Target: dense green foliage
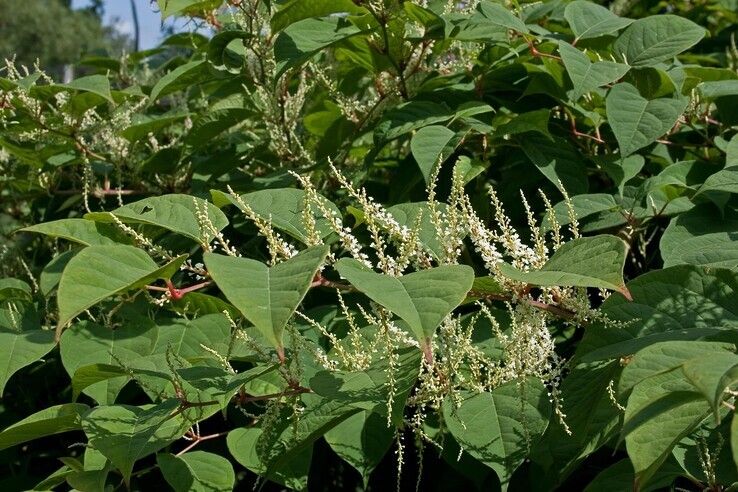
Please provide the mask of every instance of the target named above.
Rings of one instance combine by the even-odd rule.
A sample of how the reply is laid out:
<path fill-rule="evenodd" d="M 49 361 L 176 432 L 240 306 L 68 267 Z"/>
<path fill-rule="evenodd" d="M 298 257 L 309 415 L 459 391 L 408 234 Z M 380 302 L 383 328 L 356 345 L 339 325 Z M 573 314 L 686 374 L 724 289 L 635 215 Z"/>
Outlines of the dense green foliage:
<path fill-rule="evenodd" d="M 87 57 L 88 75 L 62 85 L 40 72 L 9 63 L 0 79 L 0 467 L 4 489 L 145 490 L 166 486 L 178 491 L 256 487 L 325 490 L 392 487 L 429 490 L 730 490 L 738 484 L 738 173 L 738 5 L 735 0 L 688 2 L 555 0 L 540 2 L 409 0 L 157 0 L 163 17 L 190 16 L 213 27 L 213 37 L 187 33 L 171 36 L 157 49 L 117 58 Z"/>

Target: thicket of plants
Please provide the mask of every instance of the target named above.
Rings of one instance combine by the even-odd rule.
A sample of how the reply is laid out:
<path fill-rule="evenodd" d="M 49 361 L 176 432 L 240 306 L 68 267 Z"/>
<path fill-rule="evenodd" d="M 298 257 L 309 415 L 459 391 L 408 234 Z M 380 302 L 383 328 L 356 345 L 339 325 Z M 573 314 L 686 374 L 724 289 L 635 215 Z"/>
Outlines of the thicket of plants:
<path fill-rule="evenodd" d="M 738 351 L 738 5 L 735 0 L 628 1 L 354 0 L 157 0 L 163 17 L 188 16 L 213 28 L 213 36 L 187 32 L 169 37 L 157 48 L 114 59 L 95 56 L 79 61 L 86 75 L 62 85 L 38 69 L 7 61 L 0 78 L 0 450 L 0 483 L 4 490 L 199 490 L 264 489 L 579 490 L 733 490 L 738 482 L 738 421 L 735 415 Z"/>

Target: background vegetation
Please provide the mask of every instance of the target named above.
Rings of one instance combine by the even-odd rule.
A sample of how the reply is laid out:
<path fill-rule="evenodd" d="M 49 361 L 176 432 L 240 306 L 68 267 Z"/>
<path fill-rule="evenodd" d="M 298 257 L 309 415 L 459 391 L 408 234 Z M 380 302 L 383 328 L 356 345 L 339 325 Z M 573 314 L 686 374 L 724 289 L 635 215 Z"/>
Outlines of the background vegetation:
<path fill-rule="evenodd" d="M 738 419 L 734 417 L 738 363 L 738 49 L 736 0 L 662 2 L 373 0 L 157 0 L 163 19 L 178 15 L 212 27 L 213 37 L 190 32 L 172 34 L 157 49 L 126 53 L 127 40 L 109 36 L 99 22 L 99 5 L 80 13 L 61 2 L 0 0 L 0 55 L 7 58 L 0 80 L 0 484 L 6 490 L 230 490 L 234 488 L 485 490 L 733 490 L 738 482 Z M 74 61 L 78 78 L 62 84 L 60 67 Z"/>

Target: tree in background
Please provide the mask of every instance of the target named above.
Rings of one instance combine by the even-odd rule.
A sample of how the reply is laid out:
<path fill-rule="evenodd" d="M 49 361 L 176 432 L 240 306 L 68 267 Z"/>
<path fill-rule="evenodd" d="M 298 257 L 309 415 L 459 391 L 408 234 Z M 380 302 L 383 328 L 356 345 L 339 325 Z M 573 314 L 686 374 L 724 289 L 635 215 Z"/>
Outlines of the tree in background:
<path fill-rule="evenodd" d="M 89 8 L 77 10 L 72 9 L 70 0 L 0 0 L 0 59 L 10 58 L 15 56 L 17 63 L 30 66 L 38 59 L 42 65 L 55 74 L 60 73 L 63 66 L 78 61 L 83 54 L 98 51 L 103 51 L 113 54 L 127 48 L 130 41 L 112 29 L 104 27 L 101 20 L 102 10 L 102 2 L 93 2 Z"/>

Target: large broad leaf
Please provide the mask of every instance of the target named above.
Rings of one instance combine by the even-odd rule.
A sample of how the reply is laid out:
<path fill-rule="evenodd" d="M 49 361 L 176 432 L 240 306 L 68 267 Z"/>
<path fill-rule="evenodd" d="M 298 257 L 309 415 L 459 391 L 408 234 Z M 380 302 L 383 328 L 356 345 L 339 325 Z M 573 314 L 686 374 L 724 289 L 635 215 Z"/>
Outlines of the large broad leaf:
<path fill-rule="evenodd" d="M 631 24 L 634 20 L 625 18 L 619 17 L 606 8 L 586 0 L 577 0 L 567 4 L 564 12 L 564 16 L 576 37 L 576 41 L 586 39 L 595 38 L 606 35 L 610 35 Z"/>
<path fill-rule="evenodd" d="M 306 61 L 320 51 L 338 42 L 361 33 L 360 29 L 344 19 L 336 17 L 319 19 L 305 19 L 291 25 L 280 33 L 274 45 L 274 53 L 277 66 L 277 76 L 281 76 L 286 71 Z"/>
<path fill-rule="evenodd" d="M 204 258 L 207 269 L 213 279 L 224 294 L 278 351 L 282 358 L 283 354 L 282 332 L 285 326 L 307 292 L 315 275 L 322 264 L 328 252 L 328 246 L 315 246 L 303 251 L 294 257 L 270 268 L 259 261 L 206 253 Z"/>
<path fill-rule="evenodd" d="M 0 395 L 4 393 L 5 386 L 12 375 L 22 368 L 27 366 L 40 359 L 54 348 L 54 331 L 40 329 L 40 324 L 37 313 L 32 308 L 21 308 L 21 312 L 0 308 Z"/>
<path fill-rule="evenodd" d="M 365 370 L 359 371 L 320 371 L 310 379 L 310 386 L 313 391 L 331 401 L 337 401 L 350 406 L 386 415 L 388 411 L 388 404 L 390 393 L 394 393 L 391 420 L 399 425 L 402 420 L 405 403 L 418 378 L 420 367 L 420 360 L 418 350 L 406 349 L 399 352 L 398 357 L 394 367 L 390 367 L 390 362 L 387 357 L 375 362 Z M 390 383 L 390 374 L 394 379 L 394 387 Z"/>
<path fill-rule="evenodd" d="M 258 427 L 236 428 L 228 434 L 227 439 L 228 450 L 239 463 L 249 470 L 260 475 L 265 475 L 267 467 L 257 452 L 257 446 L 262 438 L 262 429 Z M 298 452 L 292 455 L 290 459 L 284 462 L 278 467 L 272 467 L 268 479 L 296 490 L 305 490 L 312 457 L 312 446 L 306 446 Z"/>
<path fill-rule="evenodd" d="M 122 363 L 128 365 L 140 358 L 151 354 L 157 340 L 157 330 L 154 324 L 141 319 L 130 318 L 131 322 L 114 330 L 91 322 L 79 322 L 64 332 L 60 340 L 60 352 L 63 366 L 71 378 L 75 378 L 78 370 L 93 364 L 118 365 Z M 85 387 L 83 392 L 101 404 L 112 404 L 120 391 L 129 379 L 126 373 L 108 377 Z M 77 386 L 81 389 L 78 381 Z"/>
<path fill-rule="evenodd" d="M 617 81 L 627 73 L 630 67 L 626 65 L 609 61 L 602 61 L 592 62 L 587 55 L 568 43 L 561 41 L 559 45 L 559 52 L 573 85 L 571 96 L 572 100 L 576 101 L 582 96 L 595 89 Z M 588 5 L 599 7 L 586 1 Z"/>
<path fill-rule="evenodd" d="M 479 3 L 477 10 L 481 13 L 483 18 L 488 22 L 496 25 L 502 28 L 516 31 L 520 33 L 528 33 L 529 31 L 527 27 L 523 21 L 512 13 L 510 9 L 506 8 L 501 5 L 486 0 Z"/>
<path fill-rule="evenodd" d="M 231 337 L 231 325 L 227 318 L 222 312 L 210 314 L 200 314 L 193 319 L 177 319 L 170 323 L 159 325 L 159 335 L 152 353 L 163 354 L 169 351 L 191 362 L 213 358 L 212 349 L 222 355 L 226 354 Z"/>
<path fill-rule="evenodd" d="M 652 143 L 665 134 L 669 132 L 686 108 L 688 102 L 688 98 L 664 98 L 649 100 L 643 98 L 635 87 L 627 83 L 619 83 L 610 90 L 606 100 L 606 110 L 609 123 L 618 142 L 623 158 Z"/>
<path fill-rule="evenodd" d="M 177 492 L 231 492 L 235 484 L 235 475 L 232 464 L 225 458 L 216 454 L 202 451 L 193 451 L 177 456 L 167 453 L 157 455 L 157 463 L 169 485 Z"/>
<path fill-rule="evenodd" d="M 668 60 L 696 44 L 704 37 L 706 30 L 686 18 L 673 15 L 658 15 L 640 19 L 632 23 L 619 37 L 613 45 L 613 50 L 623 58 L 625 62 L 634 67 L 652 66 L 660 62 Z"/>
<path fill-rule="evenodd" d="M 411 144 L 411 150 L 424 178 L 426 184 L 429 184 L 432 177 L 437 167 L 441 165 L 445 159 L 452 152 L 448 152 L 444 156 L 444 152 L 454 136 L 455 132 L 443 126 L 433 125 L 421 129 L 412 137 Z"/>
<path fill-rule="evenodd" d="M 98 245 L 107 245 L 119 243 L 129 243 L 130 241 L 124 234 L 113 225 L 100 223 L 94 221 L 83 219 L 62 219 L 38 224 L 21 229 L 19 231 L 39 233 L 56 238 L 60 238 L 87 246 Z"/>
<path fill-rule="evenodd" d="M 196 60 L 184 64 L 176 68 L 162 77 L 151 90 L 150 99 L 153 102 L 160 98 L 179 90 L 185 89 L 194 84 L 203 74 L 207 63 L 203 60 Z"/>
<path fill-rule="evenodd" d="M 682 366 L 683 373 L 696 389 L 701 392 L 711 406 L 717 422 L 720 423 L 720 408 L 724 399 L 730 396 L 725 393 L 726 388 L 732 387 L 738 380 L 738 355 L 729 351 L 714 350 L 712 354 L 707 354 L 703 357 L 697 357 L 685 362 Z M 731 346 L 730 350 L 736 347 Z"/>
<path fill-rule="evenodd" d="M 306 202 L 306 191 L 293 188 L 278 188 L 263 190 L 241 195 L 238 200 L 232 195 L 215 190 L 211 191 L 213 201 L 219 208 L 232 203 L 240 209 L 242 205 L 239 201 L 248 206 L 259 217 L 269 222 L 277 229 L 304 243 L 309 242 L 308 233 L 304 224 L 304 217 Z M 315 228 L 321 238 L 325 238 L 333 232 L 328 221 L 315 206 L 311 206 L 311 211 L 315 221 Z M 323 201 L 326 209 L 340 217 L 340 212 L 335 204 L 321 196 L 319 199 Z"/>
<path fill-rule="evenodd" d="M 507 484 L 514 470 L 524 461 L 530 447 L 544 432 L 548 424 L 551 410 L 547 391 L 541 382 L 532 378 L 522 382 L 511 382 L 498 387 L 491 392 L 467 394 L 457 409 L 454 400 L 448 398 L 443 405 L 443 415 L 448 429 L 464 450 L 488 466 L 494 469 L 503 485 Z"/>
<path fill-rule="evenodd" d="M 109 79 L 103 75 L 90 75 L 75 79 L 69 83 L 60 86 L 78 91 L 93 93 L 112 103 L 114 102 L 111 92 L 111 87 Z"/>
<path fill-rule="evenodd" d="M 371 473 L 381 461 L 389 449 L 394 439 L 394 429 L 388 428 L 386 419 L 374 412 L 364 410 L 350 417 L 327 432 L 324 437 L 334 452 L 358 471 L 361 475 L 366 488 Z"/>
<path fill-rule="evenodd" d="M 628 400 L 625 412 L 622 434 L 625 438 L 626 447 L 636 473 L 636 487 L 640 488 L 648 481 L 670 455 L 676 444 L 689 434 L 709 415 L 710 407 L 703 397 L 686 381 L 682 372 L 678 367 L 668 372 L 658 374 L 642 381 L 635 386 Z"/>
<path fill-rule="evenodd" d="M 585 159 L 567 140 L 557 137 L 552 140 L 538 134 L 526 134 L 520 141 L 524 153 L 545 177 L 557 187 L 562 184 L 567 191 L 574 195 L 587 192 L 588 185 Z"/>
<path fill-rule="evenodd" d="M 69 403 L 51 407 L 37 412 L 6 428 L 0 434 L 0 450 L 25 442 L 47 436 L 81 429 L 80 420 L 80 415 L 90 409 L 86 404 Z"/>
<path fill-rule="evenodd" d="M 617 294 L 609 297 L 602 306 L 601 311 L 613 322 L 620 322 L 617 327 L 595 323 L 589 326 L 577 350 L 577 359 L 585 361 L 605 360 L 632 355 L 647 346 L 657 342 L 671 340 L 696 340 L 718 333 L 722 330 L 738 328 L 738 307 L 735 301 L 738 295 L 738 278 L 732 271 L 715 269 L 706 270 L 698 267 L 686 266 L 678 266 L 650 272 L 626 284 L 634 300 L 630 301 Z"/>
<path fill-rule="evenodd" d="M 660 243 L 660 250 L 665 268 L 676 265 L 686 264 L 735 269 L 738 265 L 738 214 L 728 210 L 723 216 L 712 206 L 705 204 L 697 207 L 672 219 L 661 238 Z"/>
<path fill-rule="evenodd" d="M 142 250 L 132 246 L 116 245 L 114 246 L 91 246 L 84 249 L 69 261 L 62 275 L 58 290 L 59 320 L 58 324 L 60 328 L 85 310 L 107 298 L 126 291 L 142 287 L 158 279 L 169 279 L 179 268 L 187 256 L 180 256 L 161 268 Z"/>
<path fill-rule="evenodd" d="M 195 422 L 212 415 L 215 406 L 191 409 L 174 416 L 180 404 L 179 400 L 171 399 L 158 404 L 140 407 L 124 405 L 100 406 L 93 409 L 82 417 L 82 427 L 89 440 L 90 445 L 99 451 L 121 472 L 126 483 L 128 483 L 136 461 L 163 448 L 181 436 Z"/>
<path fill-rule="evenodd" d="M 472 286 L 474 279 L 473 269 L 463 265 L 447 265 L 420 271 L 397 277 L 375 273 L 356 260 L 344 258 L 338 261 L 335 266 L 339 273 L 360 291 L 407 322 L 413 334 L 425 349 L 429 348 L 429 343 L 436 329 L 446 316 L 462 302 Z"/>
<path fill-rule="evenodd" d="M 218 232 L 228 225 L 228 220 L 221 210 L 214 205 L 202 199 L 187 195 L 179 194 L 172 194 L 143 199 L 123 206 L 110 212 L 125 223 L 137 223 L 157 226 L 185 236 L 199 242 L 209 243 L 214 237 L 214 232 L 202 226 L 198 216 L 206 213 L 210 222 Z M 96 212 L 85 216 L 97 221 L 109 222 L 113 220 L 108 213 Z"/>
<path fill-rule="evenodd" d="M 514 280 L 536 285 L 545 286 L 565 286 L 601 288 L 619 291 L 628 296 L 623 277 L 623 271 L 626 255 L 625 245 L 623 241 L 615 236 L 605 235 L 591 237 L 579 238 L 563 244 L 545 264 L 540 270 L 530 271 L 522 271 L 506 264 L 500 264 L 502 274 Z"/>
<path fill-rule="evenodd" d="M 156 0 L 161 12 L 162 20 L 174 15 L 181 15 L 186 14 L 195 15 L 210 11 L 218 7 L 222 4 L 222 0 Z"/>
<path fill-rule="evenodd" d="M 300 0 L 290 0 L 273 15 L 270 22 L 272 30 L 275 33 L 301 20 L 317 17 L 322 17 L 337 13 L 346 13 L 355 14 L 367 11 L 350 0 L 314 0 L 307 2 Z"/>

